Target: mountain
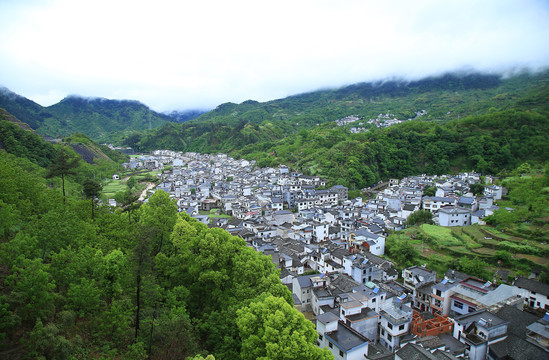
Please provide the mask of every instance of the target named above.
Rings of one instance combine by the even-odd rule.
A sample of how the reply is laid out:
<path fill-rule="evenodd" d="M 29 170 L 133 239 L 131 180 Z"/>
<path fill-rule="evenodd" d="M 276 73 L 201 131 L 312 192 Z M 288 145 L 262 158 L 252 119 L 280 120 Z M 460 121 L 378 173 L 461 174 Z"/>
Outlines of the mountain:
<path fill-rule="evenodd" d="M 27 124 L 21 121 L 0 107 L 0 149 L 21 158 L 27 158 L 32 162 L 42 167 L 47 167 L 53 162 L 56 152 L 55 146 L 51 143 L 45 140 L 39 135 Z M 128 156 L 117 151 L 112 150 L 105 146 L 96 143 L 85 135 L 79 133 L 75 133 L 70 136 L 65 138 L 61 141 L 55 141 L 55 143 L 62 145 L 66 144 L 71 146 L 75 152 L 81 156 L 83 160 L 90 164 L 96 163 L 99 161 L 109 162 L 113 161 L 118 162 L 128 161 Z"/>
<path fill-rule="evenodd" d="M 178 119 L 153 111 L 143 104 L 137 101 L 127 100 L 112 100 L 101 98 L 86 98 L 78 96 L 69 96 L 58 103 L 48 107 L 44 107 L 26 98 L 16 94 L 3 87 L 0 91 L 0 106 L 28 125 L 42 135 L 54 137 L 64 137 L 76 132 L 83 133 L 97 141 L 111 141 L 118 136 L 122 136 L 130 132 L 154 128 L 173 121 L 178 121 Z"/>
<path fill-rule="evenodd" d="M 152 131 L 134 133 L 124 139 L 124 144 L 143 151 L 162 148 L 180 151 L 193 151 L 205 153 L 220 152 L 257 161 L 257 166 L 276 166 L 283 163 L 307 174 L 326 176 L 332 184 L 342 184 L 352 188 L 366 187 L 382 179 L 397 178 L 420 173 L 438 174 L 462 170 L 477 170 L 494 174 L 517 167 L 524 162 L 541 163 L 548 160 L 549 77 L 547 73 L 523 74 L 508 78 L 482 74 L 450 74 L 412 82 L 396 81 L 358 84 L 339 89 L 318 91 L 263 103 L 249 100 L 240 104 L 226 103 L 194 120 L 179 124 L 167 124 Z"/>
<path fill-rule="evenodd" d="M 42 106 L 26 98 L 15 93 L 4 87 L 0 87 L 0 108 L 2 108 L 20 120 L 28 124 L 32 128 L 36 130 L 40 127 L 48 115 Z"/>
<path fill-rule="evenodd" d="M 206 110 L 189 110 L 185 111 L 173 111 L 165 113 L 168 116 L 173 119 L 175 119 L 176 122 L 181 123 L 198 118 L 201 115 L 207 112 Z"/>
<path fill-rule="evenodd" d="M 193 120 L 179 125 L 169 124 L 154 130 L 133 134 L 124 140 L 125 144 L 144 151 L 166 147 L 173 150 L 211 152 L 228 152 L 241 149 L 248 145 L 278 140 L 302 130 L 308 131 L 317 126 L 333 127 L 336 120 L 352 115 L 359 119 L 376 119 L 381 113 L 388 117 L 406 120 L 417 117 L 421 111 L 419 120 L 442 123 L 472 115 L 482 115 L 494 110 L 520 109 L 543 112 L 549 112 L 546 99 L 549 74 L 526 74 L 505 78 L 489 74 L 448 74 L 410 82 L 398 80 L 357 84 L 338 89 L 317 91 L 262 103 L 251 100 L 239 104 L 225 103 Z M 359 126 L 360 120 L 349 124 L 346 128 Z"/>
<path fill-rule="evenodd" d="M 46 167 L 53 161 L 55 154 L 55 150 L 53 145 L 45 141 L 37 134 L 32 130 L 28 124 L 22 122 L 4 109 L 0 108 L 0 149 L 19 157 L 26 158 L 39 166 Z"/>
<path fill-rule="evenodd" d="M 91 138 L 100 141 L 108 140 L 113 133 L 149 129 L 160 126 L 174 120 L 168 116 L 153 111 L 139 101 L 121 100 L 112 100 L 100 98 L 85 98 L 77 96 L 69 96 L 58 103 L 46 108 L 51 117 L 37 131 L 50 135 L 56 134 L 66 136 L 76 132 L 84 133 Z"/>

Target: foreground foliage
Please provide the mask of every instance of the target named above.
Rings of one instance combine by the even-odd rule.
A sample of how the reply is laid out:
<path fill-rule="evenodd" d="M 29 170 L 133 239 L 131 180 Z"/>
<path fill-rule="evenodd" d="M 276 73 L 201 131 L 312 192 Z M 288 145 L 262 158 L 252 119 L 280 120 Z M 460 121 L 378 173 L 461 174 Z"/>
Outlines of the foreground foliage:
<path fill-rule="evenodd" d="M 220 229 L 211 229 L 186 215 L 178 214 L 175 201 L 162 191 L 158 191 L 134 213 L 132 224 L 121 210 L 111 211 L 105 207 L 98 207 L 91 213 L 89 200 L 67 194 L 65 205 L 59 189 L 45 187 L 44 171 L 25 160 L 0 150 L 0 252 L 1 264 L 0 283 L 2 291 L 0 295 L 0 357 L 7 359 L 22 354 L 24 358 L 78 359 L 103 358 L 144 359 L 184 358 L 212 353 L 217 359 L 250 358 L 244 346 L 250 335 L 240 328 L 247 313 L 255 307 L 270 307 L 273 303 L 284 312 L 292 324 L 277 324 L 280 334 L 271 334 L 258 351 L 270 354 L 272 344 L 277 344 L 277 353 L 291 354 L 298 345 L 308 354 L 324 353 L 315 346 L 316 334 L 311 323 L 292 307 L 291 293 L 281 282 L 270 259 L 247 247 L 244 241 Z M 87 181 L 85 189 L 89 199 L 98 192 L 97 183 Z M 36 170 L 30 173 L 22 168 Z"/>

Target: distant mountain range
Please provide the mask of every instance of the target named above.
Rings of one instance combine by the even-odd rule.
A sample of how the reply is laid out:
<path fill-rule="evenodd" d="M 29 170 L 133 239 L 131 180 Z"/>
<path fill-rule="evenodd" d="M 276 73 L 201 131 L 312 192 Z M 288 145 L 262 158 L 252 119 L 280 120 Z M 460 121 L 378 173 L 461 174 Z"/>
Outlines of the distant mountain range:
<path fill-rule="evenodd" d="M 505 79 L 493 74 L 466 74 L 452 73 L 413 81 L 393 80 L 380 82 L 360 83 L 341 88 L 311 92 L 262 103 L 251 100 L 239 104 L 225 103 L 208 112 L 197 110 L 157 113 L 138 101 L 69 96 L 53 106 L 44 107 L 5 88 L 0 88 L 0 106 L 43 136 L 64 137 L 76 132 L 85 134 L 95 141 L 125 144 L 144 151 L 162 147 L 178 150 L 210 152 L 215 151 L 229 152 L 259 142 L 279 140 L 287 136 L 315 126 L 328 126 L 336 120 L 354 115 L 361 119 L 375 118 L 380 114 L 386 114 L 398 119 L 415 118 L 417 111 L 426 110 L 420 120 L 442 123 L 472 115 L 483 115 L 492 110 L 502 110 L 518 108 L 543 112 L 547 111 L 547 91 L 548 73 L 534 74 L 525 73 Z"/>
<path fill-rule="evenodd" d="M 526 162 L 534 165 L 549 162 L 549 72 L 503 78 L 489 74 L 451 74 L 410 82 L 396 80 L 376 83 L 361 83 L 338 89 L 317 91 L 262 103 L 250 99 L 239 104 L 224 103 L 192 120 L 183 121 L 201 112 L 158 114 L 137 101 L 94 99 L 71 96 L 50 107 L 43 107 L 5 89 L 0 93 L 0 107 L 6 108 L 4 135 L 0 140 L 0 146 L 15 154 L 34 154 L 34 162 L 46 164 L 52 157 L 47 147 L 38 152 L 33 149 L 42 146 L 39 141 L 14 129 L 12 115 L 27 124 L 39 134 L 63 138 L 77 151 L 91 140 L 129 146 L 138 151 L 161 149 L 207 153 L 227 153 L 234 157 L 255 160 L 258 166 L 288 165 L 307 174 L 325 176 L 331 184 L 341 184 L 353 189 L 365 188 L 382 179 L 397 178 L 419 173 L 436 174 L 473 170 L 495 174 L 508 172 Z M 97 152 L 91 147 L 82 155 L 92 159 Z M 31 140 L 34 145 L 30 148 L 25 144 Z"/>
<path fill-rule="evenodd" d="M 6 88 L 0 88 L 0 106 L 21 121 L 26 123 L 39 134 L 52 137 L 65 137 L 76 132 L 83 133 L 97 141 L 106 141 L 132 132 L 155 128 L 170 122 L 180 123 L 195 118 L 204 112 L 200 111 L 173 112 L 169 114 L 161 114 L 150 109 L 145 105 L 137 101 L 127 100 L 112 100 L 101 98 L 86 98 L 74 95 L 68 96 L 58 103 L 48 107 L 44 107 L 24 97 L 12 92 Z"/>

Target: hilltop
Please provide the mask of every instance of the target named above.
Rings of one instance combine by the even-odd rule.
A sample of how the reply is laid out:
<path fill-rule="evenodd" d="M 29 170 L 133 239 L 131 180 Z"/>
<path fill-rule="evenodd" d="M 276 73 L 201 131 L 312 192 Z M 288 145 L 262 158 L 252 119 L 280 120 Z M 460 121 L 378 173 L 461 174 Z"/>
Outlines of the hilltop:
<path fill-rule="evenodd" d="M 5 109 L 21 121 L 26 123 L 40 135 L 57 138 L 67 136 L 76 132 L 83 133 L 96 141 L 105 141 L 116 137 L 116 133 L 124 134 L 130 131 L 138 131 L 157 127 L 172 121 L 178 121 L 177 119 L 165 114 L 157 113 L 138 101 L 128 100 L 112 100 L 101 98 L 86 98 L 74 95 L 68 96 L 58 103 L 48 107 L 44 107 L 4 88 L 0 92 L 0 107 Z"/>

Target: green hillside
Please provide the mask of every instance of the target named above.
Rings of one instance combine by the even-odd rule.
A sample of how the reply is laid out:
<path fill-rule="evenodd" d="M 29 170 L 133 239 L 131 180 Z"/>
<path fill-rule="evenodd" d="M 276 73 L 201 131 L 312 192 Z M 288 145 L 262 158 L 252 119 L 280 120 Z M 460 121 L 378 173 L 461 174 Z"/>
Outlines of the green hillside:
<path fill-rule="evenodd" d="M 514 168 L 525 161 L 542 162 L 547 161 L 549 98 L 549 72 L 535 75 L 524 74 L 504 79 L 491 75 L 449 75 L 412 82 L 391 81 L 377 84 L 359 84 L 340 89 L 315 92 L 264 103 L 246 101 L 241 104 L 224 104 L 192 121 L 181 124 L 168 124 L 152 131 L 132 134 L 124 139 L 125 144 L 139 150 L 165 149 L 204 152 L 226 152 L 233 156 L 256 160 L 259 166 L 273 166 L 287 164 L 306 173 L 327 176 L 331 182 L 358 188 L 368 186 L 382 179 L 405 176 L 424 172 L 431 174 L 473 169 L 484 172 L 496 173 Z M 383 129 L 366 124 L 367 120 L 388 113 L 396 119 L 416 119 Z M 340 126 L 334 121 L 354 114 L 359 120 Z M 360 126 L 370 131 L 351 134 L 350 128 Z"/>
<path fill-rule="evenodd" d="M 273 347 L 282 353 L 293 353 L 296 358 L 326 360 L 334 358 L 328 350 L 316 347 L 317 334 L 313 324 L 294 308 L 291 293 L 280 281 L 279 272 L 267 257 L 247 246 L 244 240 L 218 228 L 212 229 L 183 213 L 178 214 L 176 201 L 163 191 L 157 191 L 142 205 L 133 203 L 131 221 L 128 212 L 106 206 L 97 206 L 94 199 L 101 186 L 93 180 L 100 167 L 80 161 L 68 145 L 43 145 L 56 151 L 55 160 L 46 169 L 24 154 L 9 153 L 4 147 L 0 152 L 0 359 L 185 359 L 211 353 L 218 359 L 269 358 Z M 24 132 L 39 143 L 40 137 L 2 119 L 0 125 L 7 125 L 14 139 Z M 254 334 L 265 329 L 277 334 L 258 342 Z M 64 140 L 85 145 L 90 140 L 79 134 Z M 69 167 L 61 166 L 61 153 L 65 155 Z M 20 148 L 25 144 L 15 141 Z"/>
<path fill-rule="evenodd" d="M 0 107 L 0 149 L 19 157 L 23 157 L 40 166 L 45 167 L 50 165 L 55 156 L 55 150 L 53 145 L 46 142 L 27 125 Z"/>
<path fill-rule="evenodd" d="M 4 88 L 0 92 L 0 106 L 42 135 L 53 137 L 64 137 L 76 132 L 82 133 L 99 142 L 112 141 L 133 131 L 140 131 L 157 127 L 178 119 L 152 111 L 143 104 L 136 101 L 124 100 L 111 100 L 99 98 L 85 98 L 77 96 L 69 96 L 58 103 L 48 107 L 43 107 Z"/>

